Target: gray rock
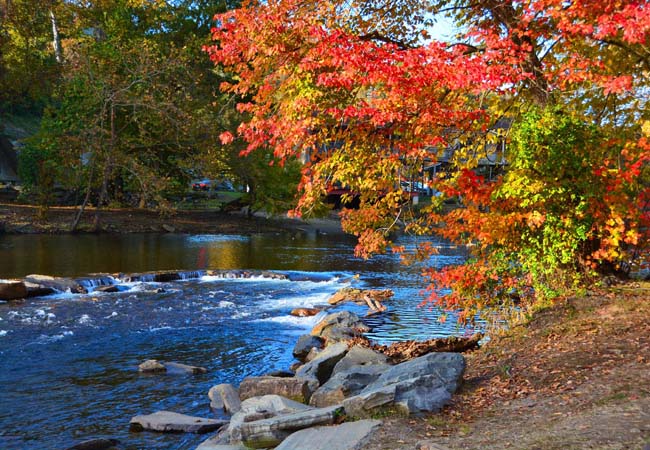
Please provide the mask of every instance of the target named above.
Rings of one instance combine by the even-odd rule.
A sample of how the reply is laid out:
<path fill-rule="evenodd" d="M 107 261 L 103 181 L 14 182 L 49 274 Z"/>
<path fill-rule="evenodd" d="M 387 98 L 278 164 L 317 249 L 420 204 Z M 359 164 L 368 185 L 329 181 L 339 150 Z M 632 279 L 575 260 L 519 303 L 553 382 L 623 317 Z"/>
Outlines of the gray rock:
<path fill-rule="evenodd" d="M 220 384 L 214 386 L 209 390 L 208 395 L 211 401 L 210 407 L 215 410 L 222 410 L 229 414 L 233 414 L 241 410 L 241 403 L 238 390 L 229 384 Z"/>
<path fill-rule="evenodd" d="M 342 413 L 343 409 L 339 406 L 331 406 L 333 407 L 315 409 L 284 415 L 277 416 L 272 418 L 250 422 L 246 422 L 242 424 L 240 429 L 243 443 L 247 446 L 254 448 L 264 448 L 276 446 L 292 433 L 296 431 L 315 426 L 333 424 L 338 416 Z"/>
<path fill-rule="evenodd" d="M 339 404 L 343 404 L 344 399 L 358 394 L 370 384 L 379 378 L 381 374 L 387 370 L 390 366 L 383 364 L 373 364 L 375 365 L 357 366 L 352 367 L 347 370 L 336 373 L 311 396 L 310 405 L 317 407 L 324 407 Z"/>
<path fill-rule="evenodd" d="M 320 349 L 323 345 L 323 339 L 317 336 L 308 335 L 301 335 L 294 347 L 293 352 L 293 356 L 299 360 L 304 361 L 310 351 L 314 348 Z"/>
<path fill-rule="evenodd" d="M 145 430 L 165 432 L 180 432 L 203 433 L 215 430 L 228 423 L 228 421 L 209 419 L 185 415 L 168 411 L 161 411 L 148 415 L 142 415 L 133 417 L 130 422 L 131 431 L 140 431 Z"/>
<path fill-rule="evenodd" d="M 333 342 L 338 342 L 343 340 L 347 340 L 370 330 L 361 320 L 357 315 L 348 311 L 343 311 L 331 314 L 327 316 L 312 329 L 310 335 L 317 336 L 324 338 L 328 343 Z"/>
<path fill-rule="evenodd" d="M 381 425 L 381 421 L 375 420 L 361 420 L 361 421 L 345 423 L 335 426 L 323 426 L 306 429 L 293 433 L 278 446 L 275 450 L 362 450 L 372 434 Z"/>
<path fill-rule="evenodd" d="M 415 450 L 449 450 L 448 447 L 442 446 L 442 445 L 427 441 L 421 441 L 416 444 Z"/>
<path fill-rule="evenodd" d="M 183 373 L 198 374 L 207 373 L 207 369 L 202 367 L 194 366 L 173 362 L 165 362 L 164 364 L 167 369 L 168 373 Z"/>
<path fill-rule="evenodd" d="M 59 292 L 82 293 L 87 293 L 86 289 L 74 280 L 67 278 L 61 278 L 43 275 L 30 275 L 25 278 L 25 282 L 36 284 L 41 288 L 49 288 Z"/>
<path fill-rule="evenodd" d="M 302 403 L 297 402 L 281 396 L 275 395 L 267 395 L 259 397 L 253 397 L 242 401 L 240 411 L 233 415 L 227 428 L 215 438 L 215 442 L 222 443 L 240 443 L 242 438 L 241 433 L 241 425 L 246 422 L 269 418 L 281 415 L 312 410 L 313 408 Z"/>
<path fill-rule="evenodd" d="M 356 366 L 361 366 L 377 364 L 387 364 L 387 357 L 383 354 L 362 346 L 357 345 L 349 349 L 348 353 L 336 364 L 333 370 L 333 374 L 344 371 Z"/>
<path fill-rule="evenodd" d="M 236 444 L 224 444 L 214 443 L 212 437 L 199 445 L 195 450 L 249 450 L 248 448 L 242 445 Z"/>
<path fill-rule="evenodd" d="M 370 384 L 357 395 L 346 399 L 343 403 L 348 414 L 356 416 L 365 417 L 377 408 L 391 408 L 398 412 L 411 413 L 426 411 L 438 411 L 449 402 L 451 396 L 457 389 L 461 380 L 465 365 L 465 361 L 462 355 L 457 353 L 432 353 L 391 367 L 383 373 L 377 380 Z"/>
<path fill-rule="evenodd" d="M 36 283 L 25 281 L 24 283 L 27 289 L 27 297 L 31 298 L 32 297 L 37 297 L 51 295 L 56 293 L 55 289 L 48 287 L 40 285 Z"/>
<path fill-rule="evenodd" d="M 239 390 L 240 399 L 243 400 L 253 397 L 257 397 L 267 395 L 278 395 L 303 403 L 308 403 L 312 394 L 318 387 L 318 382 L 311 378 L 298 376 L 293 378 L 263 376 L 261 377 L 248 377 L 243 380 L 240 385 Z"/>
<path fill-rule="evenodd" d="M 316 356 L 315 358 L 299 368 L 296 372 L 297 377 L 316 379 L 320 385 L 324 384 L 331 377 L 334 367 L 346 354 L 348 350 L 347 344 L 344 342 L 338 342 L 327 347 Z"/>
<path fill-rule="evenodd" d="M 158 360 L 153 359 L 151 360 L 147 360 L 140 364 L 138 367 L 139 372 L 150 373 L 157 373 L 166 372 L 167 370 L 166 366 Z"/>
<path fill-rule="evenodd" d="M 28 292 L 26 287 L 23 281 L 17 280 L 5 280 L 0 282 L 0 300 L 10 300 L 21 299 L 27 297 Z"/>
<path fill-rule="evenodd" d="M 316 358 L 317 355 L 322 352 L 322 349 L 320 349 L 315 347 L 311 349 L 305 358 L 305 361 L 303 362 L 309 362 Z"/>
<path fill-rule="evenodd" d="M 115 285 L 107 285 L 105 286 L 99 286 L 95 288 L 94 287 L 94 291 L 99 292 L 110 293 L 114 293 L 119 291 L 119 288 Z"/>

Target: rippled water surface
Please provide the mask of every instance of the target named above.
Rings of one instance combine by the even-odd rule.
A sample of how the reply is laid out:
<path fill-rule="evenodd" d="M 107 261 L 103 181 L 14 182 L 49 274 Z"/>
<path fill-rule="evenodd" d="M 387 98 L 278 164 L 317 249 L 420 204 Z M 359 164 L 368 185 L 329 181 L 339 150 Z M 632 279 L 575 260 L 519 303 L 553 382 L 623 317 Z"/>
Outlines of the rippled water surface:
<path fill-rule="evenodd" d="M 122 236 L 0 236 L 0 278 L 21 277 L 34 272 L 73 277 L 94 273 L 140 272 L 153 270 L 240 269 L 266 269 L 289 275 L 286 281 L 268 278 L 230 279 L 209 276 L 168 283 L 123 283 L 118 293 L 63 294 L 16 303 L 0 303 L 0 449 L 63 449 L 87 438 L 114 437 L 130 448 L 158 449 L 192 449 L 207 437 L 188 434 L 129 433 L 128 422 L 132 416 L 164 409 L 211 418 L 207 390 L 217 383 L 239 383 L 243 377 L 286 368 L 293 362 L 291 352 L 297 337 L 310 329 L 321 317 L 295 318 L 288 314 L 295 307 L 326 306 L 329 295 L 345 286 L 392 288 L 396 294 L 387 312 L 365 319 L 374 329 L 368 336 L 383 343 L 403 339 L 422 339 L 465 332 L 449 321 L 444 325 L 437 321 L 438 311 L 419 307 L 421 286 L 417 268 L 406 269 L 390 254 L 366 262 L 353 257 L 354 242 L 348 238 L 304 233 L 249 236 L 126 235 Z M 207 375 L 142 375 L 137 372 L 138 363 L 152 358 L 207 367 Z M 443 245 L 432 263 L 440 266 L 462 261 L 461 251 Z M 348 304 L 338 307 L 365 314 L 365 308 Z"/>

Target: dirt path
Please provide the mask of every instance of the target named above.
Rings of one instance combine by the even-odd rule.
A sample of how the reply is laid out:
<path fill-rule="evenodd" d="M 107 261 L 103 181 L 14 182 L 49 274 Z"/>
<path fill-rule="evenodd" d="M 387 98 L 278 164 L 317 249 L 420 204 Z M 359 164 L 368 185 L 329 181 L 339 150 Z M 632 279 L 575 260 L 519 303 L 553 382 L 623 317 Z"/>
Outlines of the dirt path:
<path fill-rule="evenodd" d="M 650 283 L 644 282 L 570 299 L 536 315 L 529 325 L 517 327 L 509 334 L 495 338 L 481 349 L 469 355 L 464 387 L 451 406 L 441 413 L 420 418 L 389 419 L 365 450 L 424 449 L 622 449 L 650 450 Z"/>

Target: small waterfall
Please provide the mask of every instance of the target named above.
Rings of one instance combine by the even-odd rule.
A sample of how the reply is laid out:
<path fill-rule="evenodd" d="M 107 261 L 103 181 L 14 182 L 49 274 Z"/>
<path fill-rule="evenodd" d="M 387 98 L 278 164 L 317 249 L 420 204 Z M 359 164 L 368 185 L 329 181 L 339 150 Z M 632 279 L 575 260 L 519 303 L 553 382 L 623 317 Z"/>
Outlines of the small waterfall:
<path fill-rule="evenodd" d="M 194 271 L 186 271 L 178 272 L 178 274 L 181 280 L 185 280 L 194 279 L 200 278 L 206 275 L 206 271 L 202 270 L 196 270 Z"/>
<path fill-rule="evenodd" d="M 94 288 L 102 286 L 108 286 L 117 284 L 120 282 L 116 278 L 111 275 L 101 274 L 98 274 L 74 279 L 78 284 L 88 290 L 94 289 Z"/>

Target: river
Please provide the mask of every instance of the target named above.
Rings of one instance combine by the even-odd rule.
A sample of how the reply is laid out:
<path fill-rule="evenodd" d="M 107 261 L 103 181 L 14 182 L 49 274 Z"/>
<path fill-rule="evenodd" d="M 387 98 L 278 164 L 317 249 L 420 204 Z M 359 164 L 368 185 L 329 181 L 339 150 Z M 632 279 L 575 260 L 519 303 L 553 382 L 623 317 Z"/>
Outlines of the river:
<path fill-rule="evenodd" d="M 141 235 L 22 235 L 0 236 L 0 278 L 20 277 L 34 273 L 64 276 L 81 276 L 94 273 L 126 273 L 162 270 L 243 269 L 272 270 L 289 276 L 284 280 L 261 277 L 238 279 L 205 276 L 168 283 L 122 283 L 118 293 L 61 294 L 15 303 L 0 303 L 0 449 L 62 449 L 89 438 L 107 437 L 119 439 L 127 448 L 158 449 L 192 449 L 207 437 L 188 434 L 131 433 L 128 424 L 131 417 L 164 409 L 212 418 L 207 395 L 210 386 L 221 383 L 238 384 L 244 377 L 288 368 L 293 361 L 291 353 L 296 339 L 310 329 L 321 317 L 297 318 L 288 315 L 291 308 L 327 306 L 327 298 L 341 287 L 392 288 L 396 296 L 387 303 L 388 311 L 365 319 L 373 330 L 367 336 L 382 343 L 405 339 L 420 339 L 472 332 L 457 327 L 453 319 L 440 324 L 437 310 L 421 306 L 419 269 L 402 267 L 395 255 L 383 255 L 367 261 L 353 257 L 354 239 L 308 232 L 246 236 L 149 234 Z M 207 367 L 207 375 L 142 375 L 137 372 L 137 364 L 152 358 Z M 440 266 L 461 262 L 465 256 L 461 250 L 440 243 L 440 253 L 429 263 Z M 350 303 L 331 310 L 350 309 L 364 316 L 365 308 Z M 415 245 L 413 240 L 402 238 L 400 245 Z"/>

